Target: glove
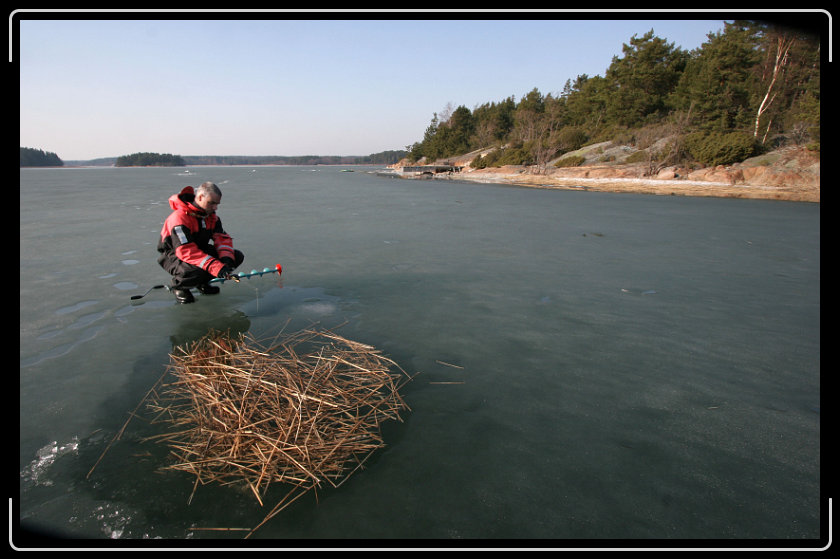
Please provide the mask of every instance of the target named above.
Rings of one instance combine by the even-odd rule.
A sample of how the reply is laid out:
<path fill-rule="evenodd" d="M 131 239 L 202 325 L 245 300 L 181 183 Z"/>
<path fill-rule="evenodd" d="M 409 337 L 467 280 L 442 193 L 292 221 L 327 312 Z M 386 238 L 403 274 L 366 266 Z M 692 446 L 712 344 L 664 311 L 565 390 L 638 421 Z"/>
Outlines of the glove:
<path fill-rule="evenodd" d="M 225 264 L 219 271 L 217 277 L 224 279 L 238 279 L 233 273 L 233 268 Z"/>
<path fill-rule="evenodd" d="M 227 266 L 229 266 L 232 270 L 235 266 L 235 261 L 231 258 L 226 256 L 221 258 L 220 261 Z"/>

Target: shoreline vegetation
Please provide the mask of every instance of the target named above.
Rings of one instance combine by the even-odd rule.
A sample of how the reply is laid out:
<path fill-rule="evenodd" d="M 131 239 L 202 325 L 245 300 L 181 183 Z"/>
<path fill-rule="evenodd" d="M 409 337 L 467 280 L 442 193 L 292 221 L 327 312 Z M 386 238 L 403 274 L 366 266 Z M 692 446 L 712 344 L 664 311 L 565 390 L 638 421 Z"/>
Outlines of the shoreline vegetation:
<path fill-rule="evenodd" d="M 819 201 L 820 91 L 821 36 L 813 29 L 784 22 L 736 20 L 708 36 L 701 46 L 688 52 L 654 33 L 654 29 L 622 45 L 622 56 L 614 56 L 603 75 L 582 75 L 567 80 L 562 90 L 545 94 L 535 88 L 517 100 L 514 96 L 470 107 L 451 103 L 434 115 L 421 140 L 413 144 L 402 167 L 455 166 L 452 178 L 488 182 L 506 182 L 545 188 L 577 188 L 679 195 L 745 197 L 809 201 Z M 429 176 L 446 176 L 434 170 Z"/>

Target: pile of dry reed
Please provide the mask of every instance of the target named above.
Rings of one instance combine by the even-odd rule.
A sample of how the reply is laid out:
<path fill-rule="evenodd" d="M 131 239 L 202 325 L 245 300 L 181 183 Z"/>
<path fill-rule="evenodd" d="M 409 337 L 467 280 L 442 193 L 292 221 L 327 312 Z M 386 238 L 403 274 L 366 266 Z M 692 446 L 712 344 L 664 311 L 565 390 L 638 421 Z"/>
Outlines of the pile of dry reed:
<path fill-rule="evenodd" d="M 270 483 L 290 484 L 291 488 L 262 523 L 307 491 L 327 485 L 337 487 L 377 449 L 384 445 L 379 426 L 384 420 L 401 420 L 400 412 L 408 409 L 398 391 L 403 371 L 395 363 L 370 346 L 345 339 L 334 332 L 309 329 L 265 345 L 249 335 L 230 336 L 216 331 L 189 345 L 177 348 L 169 357 L 174 380 L 157 389 L 147 403 L 156 420 L 168 424 L 166 432 L 152 438 L 168 445 L 175 461 L 163 468 L 188 472 L 196 476 L 193 493 L 200 484 L 245 484 L 261 504 Z"/>

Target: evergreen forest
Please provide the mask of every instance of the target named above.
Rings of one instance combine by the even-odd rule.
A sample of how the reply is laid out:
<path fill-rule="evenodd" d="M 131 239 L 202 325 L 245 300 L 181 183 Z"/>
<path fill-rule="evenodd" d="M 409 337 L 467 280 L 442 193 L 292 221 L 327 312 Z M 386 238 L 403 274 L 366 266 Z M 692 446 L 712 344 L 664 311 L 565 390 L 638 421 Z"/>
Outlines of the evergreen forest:
<path fill-rule="evenodd" d="M 115 167 L 136 166 L 185 166 L 183 158 L 178 155 L 153 153 L 145 152 L 141 152 L 128 155 L 121 156 L 116 159 Z"/>
<path fill-rule="evenodd" d="M 62 166 L 63 166 L 63 161 L 55 153 L 43 151 L 39 149 L 24 147 L 20 146 L 20 167 Z"/>
<path fill-rule="evenodd" d="M 561 92 L 544 94 L 535 88 L 516 101 L 513 96 L 472 108 L 447 106 L 441 114 L 435 113 L 422 139 L 407 148 L 409 161 L 442 161 L 480 150 L 487 152 L 474 158 L 471 166 L 532 165 L 538 172 L 559 159 L 559 165 L 575 165 L 561 155 L 592 143 L 607 141 L 635 146 L 658 167 L 675 164 L 709 166 L 733 163 L 781 145 L 801 145 L 818 152 L 820 144 L 820 36 L 802 30 L 759 21 L 725 22 L 722 30 L 707 34 L 707 40 L 698 48 L 688 52 L 655 35 L 653 30 L 633 37 L 623 47 L 621 56 L 615 56 L 602 77 L 583 75 L 567 80 Z"/>

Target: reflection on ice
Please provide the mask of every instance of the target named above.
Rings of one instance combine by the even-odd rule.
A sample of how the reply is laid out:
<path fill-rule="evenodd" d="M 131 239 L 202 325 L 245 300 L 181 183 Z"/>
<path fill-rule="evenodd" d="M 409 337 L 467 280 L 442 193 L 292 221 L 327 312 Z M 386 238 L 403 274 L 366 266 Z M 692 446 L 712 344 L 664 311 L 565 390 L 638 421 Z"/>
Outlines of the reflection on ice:
<path fill-rule="evenodd" d="M 59 309 L 55 311 L 55 315 L 61 315 L 68 314 L 89 306 L 96 304 L 99 301 L 91 300 L 87 300 L 65 307 Z"/>
<path fill-rule="evenodd" d="M 317 320 L 335 315 L 339 310 L 339 299 L 325 294 L 322 288 L 285 287 L 281 288 L 274 288 L 262 294 L 258 293 L 255 299 L 241 306 L 241 310 L 250 317 L 268 317 L 275 315 L 284 319 L 288 317 Z"/>
<path fill-rule="evenodd" d="M 99 326 L 85 329 L 78 338 L 74 341 L 52 347 L 45 351 L 26 359 L 22 359 L 20 365 L 23 368 L 35 365 L 45 360 L 57 358 L 70 353 L 73 349 L 82 344 L 93 339 L 103 330 L 104 326 Z"/>

